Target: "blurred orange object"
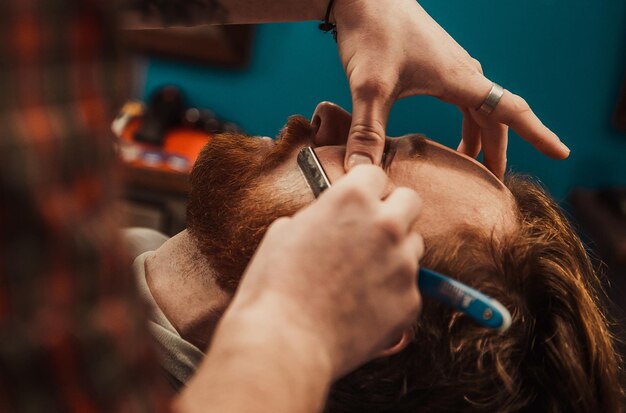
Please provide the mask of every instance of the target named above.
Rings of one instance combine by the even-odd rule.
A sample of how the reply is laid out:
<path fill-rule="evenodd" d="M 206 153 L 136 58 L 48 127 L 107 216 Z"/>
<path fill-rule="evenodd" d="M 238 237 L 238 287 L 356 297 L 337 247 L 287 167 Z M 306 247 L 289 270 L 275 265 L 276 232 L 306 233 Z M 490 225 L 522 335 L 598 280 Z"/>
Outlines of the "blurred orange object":
<path fill-rule="evenodd" d="M 164 171 L 189 173 L 201 150 L 209 141 L 212 136 L 203 131 L 181 127 L 172 129 L 167 134 L 163 146 L 155 146 L 137 142 L 133 139 L 135 131 L 139 128 L 141 120 L 137 118 L 129 121 L 120 136 L 120 155 L 123 161 L 133 167 L 156 169 Z"/>

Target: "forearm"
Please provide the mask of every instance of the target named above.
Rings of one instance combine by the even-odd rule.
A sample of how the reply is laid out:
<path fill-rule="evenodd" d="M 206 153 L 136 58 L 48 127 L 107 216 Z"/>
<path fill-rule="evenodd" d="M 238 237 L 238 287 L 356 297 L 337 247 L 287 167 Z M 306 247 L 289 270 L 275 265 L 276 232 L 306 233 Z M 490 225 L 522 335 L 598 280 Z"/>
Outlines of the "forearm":
<path fill-rule="evenodd" d="M 323 18 L 327 4 L 327 0 L 278 0 L 274 1 L 258 0 L 218 0 L 227 11 L 227 18 L 229 23 L 256 23 L 319 20 Z"/>
<path fill-rule="evenodd" d="M 239 24 L 319 20 L 324 17 L 327 5 L 327 0 L 274 0 L 270 1 L 262 0 L 170 0 L 166 1 L 148 0 L 120 0 L 124 9 L 132 9 L 125 17 L 133 24 L 137 21 L 142 21 L 144 26 L 212 24 Z"/>
<path fill-rule="evenodd" d="M 332 374 L 328 358 L 309 336 L 300 334 L 293 324 L 277 318 L 275 312 L 252 311 L 226 316 L 217 331 L 208 354 L 194 377 L 181 395 L 175 402 L 175 411 L 179 413 L 212 412 L 271 412 L 280 413 L 317 412 L 323 408 Z"/>

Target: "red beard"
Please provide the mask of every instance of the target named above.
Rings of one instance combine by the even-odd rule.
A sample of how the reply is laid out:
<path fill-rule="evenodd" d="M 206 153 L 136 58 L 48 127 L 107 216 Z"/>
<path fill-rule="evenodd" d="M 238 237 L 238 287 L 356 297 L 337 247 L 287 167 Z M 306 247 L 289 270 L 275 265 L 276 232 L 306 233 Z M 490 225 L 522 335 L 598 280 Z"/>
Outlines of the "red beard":
<path fill-rule="evenodd" d="M 216 283 L 227 292 L 235 292 L 247 265 L 270 224 L 279 217 L 292 215 L 304 206 L 305 202 L 299 197 L 284 193 L 277 193 L 275 189 L 269 191 L 266 183 L 262 182 L 263 177 L 285 161 L 298 146 L 308 143 L 313 129 L 304 117 L 296 116 L 290 118 L 275 145 L 268 152 L 262 140 L 235 133 L 228 133 L 216 136 L 203 148 L 191 174 L 191 187 L 187 212 L 188 229 L 197 242 L 200 251 L 208 257 L 216 274 Z"/>

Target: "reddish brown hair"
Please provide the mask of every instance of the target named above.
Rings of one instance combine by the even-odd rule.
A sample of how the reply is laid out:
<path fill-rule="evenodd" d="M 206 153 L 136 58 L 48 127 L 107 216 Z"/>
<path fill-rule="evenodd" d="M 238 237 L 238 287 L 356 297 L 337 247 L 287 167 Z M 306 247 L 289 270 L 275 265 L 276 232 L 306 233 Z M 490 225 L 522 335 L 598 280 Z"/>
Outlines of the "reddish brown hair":
<path fill-rule="evenodd" d="M 619 378 L 619 361 L 605 317 L 600 309 L 601 286 L 584 246 L 559 208 L 538 185 L 519 177 L 509 177 L 506 183 L 517 201 L 519 229 L 505 238 L 497 240 L 467 228 L 441 242 L 430 242 L 420 264 L 450 275 L 498 299 L 512 312 L 512 327 L 505 333 L 489 331 L 452 311 L 426 299 L 422 314 L 414 330 L 414 341 L 399 354 L 372 362 L 347 376 L 333 386 L 327 407 L 327 413 L 360 412 L 497 412 L 531 411 L 536 412 L 620 412 L 622 393 Z"/>
<path fill-rule="evenodd" d="M 291 117 L 274 146 L 269 147 L 260 139 L 253 138 L 237 133 L 227 133 L 215 136 L 202 150 L 195 164 L 190 177 L 191 187 L 187 209 L 187 219 L 188 229 L 197 242 L 198 249 L 209 259 L 216 274 L 216 282 L 225 291 L 234 292 L 248 263 L 270 224 L 279 217 L 292 215 L 307 204 L 312 196 L 307 188 L 284 188 L 281 192 L 264 180 L 265 175 L 283 163 L 298 145 L 306 141 L 311 131 L 310 123 L 302 117 Z M 298 191 L 306 191 L 300 197 Z"/>

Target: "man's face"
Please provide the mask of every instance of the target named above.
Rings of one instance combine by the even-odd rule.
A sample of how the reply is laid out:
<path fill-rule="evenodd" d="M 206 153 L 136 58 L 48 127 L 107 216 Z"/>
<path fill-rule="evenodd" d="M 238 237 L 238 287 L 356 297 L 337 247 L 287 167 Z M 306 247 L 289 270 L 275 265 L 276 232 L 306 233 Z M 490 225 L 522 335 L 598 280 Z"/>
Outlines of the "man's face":
<path fill-rule="evenodd" d="M 337 106 L 329 103 L 321 103 L 314 114 L 312 124 L 302 117 L 292 117 L 276 140 L 232 135 L 215 138 L 200 156 L 193 173 L 189 223 L 191 231 L 198 239 L 200 248 L 210 257 L 220 273 L 226 274 L 222 284 L 230 289 L 236 288 L 239 278 L 268 225 L 279 216 L 292 214 L 315 199 L 297 165 L 296 159 L 298 151 L 305 146 L 313 146 L 332 183 L 336 182 L 345 174 L 343 166 L 345 143 L 351 120 L 349 114 Z M 403 186 L 415 189 L 423 200 L 422 214 L 413 228 L 424 237 L 426 244 L 431 239 L 448 235 L 461 228 L 471 228 L 497 237 L 515 226 L 515 210 L 514 199 L 506 187 L 480 163 L 457 152 L 417 135 L 408 135 L 400 138 L 388 138 L 386 154 L 382 165 L 390 179 L 390 186 Z"/>
<path fill-rule="evenodd" d="M 403 186 L 415 189 L 423 200 L 423 211 L 415 226 L 415 230 L 422 234 L 426 240 L 436 236 L 444 236 L 459 227 L 466 225 L 489 233 L 500 234 L 515 225 L 514 199 L 504 184 L 479 162 L 437 143 L 417 135 L 408 135 L 398 138 L 388 138 L 386 154 L 383 159 L 382 165 L 394 186 Z M 286 177 L 303 187 L 307 184 L 297 171 L 296 157 L 299 150 L 306 145 L 312 145 L 332 183 L 340 179 L 345 173 L 343 166 L 345 143 L 351 120 L 350 115 L 338 106 L 330 103 L 322 103 L 317 108 L 313 116 L 315 127 L 311 130 L 309 139 L 293 143 L 293 149 L 281 166 L 267 175 L 266 183 L 271 184 L 272 180 L 279 182 Z M 271 148 L 277 142 L 265 139 L 265 143 Z"/>

